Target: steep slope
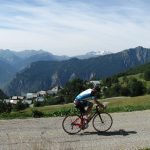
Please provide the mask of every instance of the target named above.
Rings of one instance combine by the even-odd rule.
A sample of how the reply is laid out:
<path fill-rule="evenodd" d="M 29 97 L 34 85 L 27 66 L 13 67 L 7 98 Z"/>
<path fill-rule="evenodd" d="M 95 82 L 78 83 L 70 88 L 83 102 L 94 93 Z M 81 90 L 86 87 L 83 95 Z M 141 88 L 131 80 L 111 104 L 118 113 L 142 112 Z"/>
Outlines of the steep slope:
<path fill-rule="evenodd" d="M 150 63 L 146 63 L 146 64 L 138 66 L 128 70 L 128 71 L 120 73 L 119 75 L 118 73 L 118 76 L 131 75 L 140 74 L 138 73 L 143 73 L 147 70 L 150 69 Z"/>
<path fill-rule="evenodd" d="M 12 78 L 12 75 L 13 77 L 16 71 L 16 68 L 15 68 L 11 65 L 10 64 L 0 60 L 0 87 L 2 87 L 6 84 L 4 83 L 8 83 Z"/>
<path fill-rule="evenodd" d="M 6 99 L 7 98 L 7 94 L 6 96 L 5 94 L 0 88 L 0 100 Z"/>
<path fill-rule="evenodd" d="M 55 56 L 47 52 L 43 52 L 45 53 L 38 53 L 25 58 L 26 59 L 23 59 L 19 64 L 18 62 L 15 66 L 18 68 L 20 69 L 18 70 L 22 70 L 23 69 L 33 62 L 42 61 L 43 61 L 58 60 Z"/>
<path fill-rule="evenodd" d="M 76 58 L 65 61 L 58 62 L 54 61 L 42 61 L 33 63 L 27 68 L 18 74 L 17 75 L 16 77 L 11 83 L 5 90 L 7 94 L 11 95 L 15 94 L 19 95 L 27 92 L 31 92 L 39 90 L 45 90 L 49 89 L 52 85 L 59 84 L 64 85 L 67 81 L 76 77 L 78 77 L 85 80 L 89 80 L 91 78 L 99 78 L 99 79 L 110 76 L 114 75 L 114 74 L 128 70 L 130 68 L 146 63 L 150 61 L 150 50 L 142 47 L 136 47 L 138 48 L 126 50 L 115 54 L 113 54 L 82 60 L 76 59 Z"/>
<path fill-rule="evenodd" d="M 13 78 L 15 74 L 29 65 L 30 63 L 43 60 L 57 60 L 57 61 L 69 59 L 69 57 L 65 56 L 60 56 L 54 55 L 48 52 L 41 50 L 38 51 L 34 50 L 27 50 L 19 52 L 17 52 L 10 50 L 9 49 L 5 50 L 0 49 L 0 74 L 0 88 L 1 88 L 5 85 Z"/>

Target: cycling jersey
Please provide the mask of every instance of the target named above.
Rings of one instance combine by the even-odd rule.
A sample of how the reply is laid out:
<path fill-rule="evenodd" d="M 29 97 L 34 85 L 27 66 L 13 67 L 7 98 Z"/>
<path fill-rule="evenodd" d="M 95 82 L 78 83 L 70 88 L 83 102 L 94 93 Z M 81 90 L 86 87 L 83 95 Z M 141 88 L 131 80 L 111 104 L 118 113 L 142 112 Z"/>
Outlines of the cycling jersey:
<path fill-rule="evenodd" d="M 78 95 L 77 96 L 75 99 L 77 101 L 81 101 L 90 99 L 94 99 L 95 97 L 93 94 L 93 90 L 92 89 L 88 89 L 82 92 Z"/>

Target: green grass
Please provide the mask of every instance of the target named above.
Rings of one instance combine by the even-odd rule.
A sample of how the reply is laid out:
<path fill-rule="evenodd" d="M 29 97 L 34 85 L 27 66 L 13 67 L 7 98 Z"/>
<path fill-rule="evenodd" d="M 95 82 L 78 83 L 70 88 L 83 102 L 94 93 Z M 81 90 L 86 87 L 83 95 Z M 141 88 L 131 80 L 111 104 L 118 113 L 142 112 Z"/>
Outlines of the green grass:
<path fill-rule="evenodd" d="M 108 112 L 127 112 L 132 111 L 143 110 L 150 109 L 150 95 L 144 95 L 146 96 L 132 97 L 128 97 L 116 98 L 118 99 L 114 98 L 108 101 L 110 102 L 108 106 Z"/>
<path fill-rule="evenodd" d="M 128 97 L 112 98 L 100 100 L 103 102 L 109 102 L 107 111 L 112 113 L 115 112 L 128 112 L 133 111 L 150 109 L 150 95 L 143 95 L 145 96 L 133 97 Z M 72 114 L 77 113 L 77 112 L 73 104 L 71 102 L 70 104 L 58 105 L 45 106 L 43 107 L 29 108 L 25 110 L 17 112 L 12 112 L 9 114 L 0 114 L 0 119 L 4 119 L 27 118 L 32 117 L 32 110 L 36 110 L 42 112 L 44 115 L 44 117 L 60 116 L 64 116 L 68 114 Z"/>
<path fill-rule="evenodd" d="M 147 87 L 149 87 L 150 89 L 150 81 L 147 81 Z"/>

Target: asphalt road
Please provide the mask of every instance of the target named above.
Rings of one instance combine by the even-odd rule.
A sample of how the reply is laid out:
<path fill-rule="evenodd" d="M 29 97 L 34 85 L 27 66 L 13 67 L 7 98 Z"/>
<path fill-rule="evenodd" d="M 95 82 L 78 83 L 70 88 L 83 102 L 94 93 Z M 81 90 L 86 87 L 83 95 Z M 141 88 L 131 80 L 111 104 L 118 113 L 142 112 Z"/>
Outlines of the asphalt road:
<path fill-rule="evenodd" d="M 142 148 L 150 148 L 150 110 L 145 111 L 141 111 L 125 113 L 115 113 L 111 114 L 113 118 L 113 124 L 111 129 L 107 133 L 99 134 L 94 130 L 91 124 L 90 124 L 88 129 L 82 131 L 76 135 L 69 135 L 64 132 L 61 125 L 63 118 L 60 117 L 52 118 L 25 119 L 4 120 L 0 120 L 0 150 L 138 150 Z"/>

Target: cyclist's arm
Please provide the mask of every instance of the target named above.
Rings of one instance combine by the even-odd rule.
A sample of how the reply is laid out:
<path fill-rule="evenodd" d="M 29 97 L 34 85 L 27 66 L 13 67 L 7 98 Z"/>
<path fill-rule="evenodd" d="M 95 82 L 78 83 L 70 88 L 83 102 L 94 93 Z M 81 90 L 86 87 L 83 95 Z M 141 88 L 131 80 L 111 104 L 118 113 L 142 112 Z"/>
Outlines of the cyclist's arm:
<path fill-rule="evenodd" d="M 95 103 L 104 109 L 105 107 L 103 104 L 96 99 L 94 99 L 94 103 Z"/>

